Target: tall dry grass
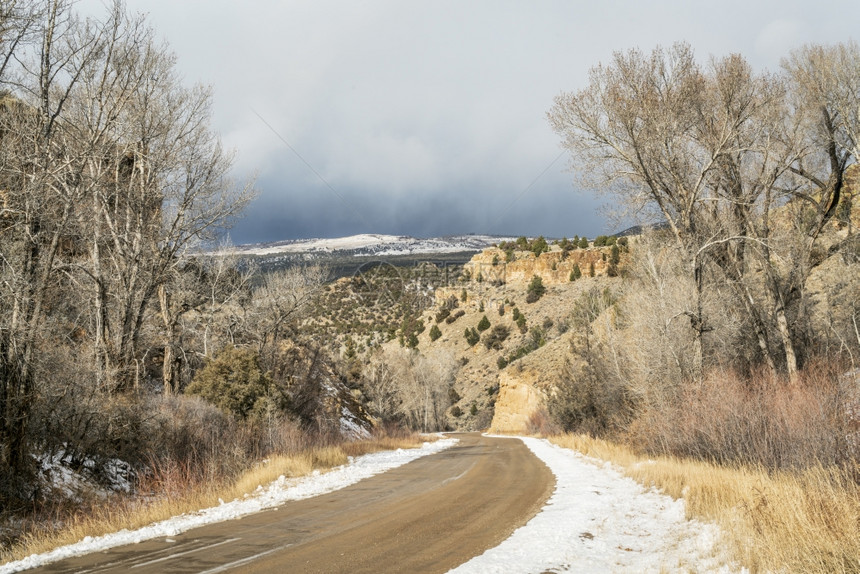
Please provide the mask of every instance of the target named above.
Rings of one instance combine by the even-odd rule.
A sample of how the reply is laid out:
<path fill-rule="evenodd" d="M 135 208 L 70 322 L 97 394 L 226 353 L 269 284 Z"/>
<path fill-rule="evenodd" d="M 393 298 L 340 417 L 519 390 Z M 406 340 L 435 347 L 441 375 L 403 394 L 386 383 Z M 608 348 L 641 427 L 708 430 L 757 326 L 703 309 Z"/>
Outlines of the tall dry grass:
<path fill-rule="evenodd" d="M 720 525 L 736 559 L 753 572 L 796 572 L 821 573 L 860 572 L 860 485 L 855 478 L 860 475 L 859 467 L 816 466 L 794 471 L 769 471 L 760 466 L 744 465 L 726 465 L 667 456 L 651 458 L 637 454 L 631 448 L 615 443 L 582 435 L 562 435 L 551 439 L 554 443 L 618 465 L 629 476 L 646 486 L 654 486 L 672 497 L 685 499 L 688 517 L 711 521 Z"/>
<path fill-rule="evenodd" d="M 349 457 L 385 450 L 416 447 L 428 438 L 413 434 L 398 434 L 394 436 L 384 435 L 365 440 L 307 447 L 297 452 L 271 455 L 268 459 L 243 472 L 235 479 L 211 477 L 207 480 L 198 480 L 198 474 L 180 465 L 164 465 L 141 485 L 140 491 L 153 493 L 147 497 L 118 497 L 109 504 L 94 505 L 86 511 L 62 517 L 60 528 L 49 530 L 44 528 L 34 529 L 20 537 L 16 543 L 0 552 L 0 563 L 21 559 L 32 554 L 46 552 L 61 546 L 74 543 L 88 536 L 95 537 L 125 529 L 132 530 L 185 513 L 217 505 L 220 500 L 234 500 L 252 492 L 260 485 L 268 484 L 282 475 L 289 477 L 303 477 L 317 470 L 327 470 L 346 463 Z"/>

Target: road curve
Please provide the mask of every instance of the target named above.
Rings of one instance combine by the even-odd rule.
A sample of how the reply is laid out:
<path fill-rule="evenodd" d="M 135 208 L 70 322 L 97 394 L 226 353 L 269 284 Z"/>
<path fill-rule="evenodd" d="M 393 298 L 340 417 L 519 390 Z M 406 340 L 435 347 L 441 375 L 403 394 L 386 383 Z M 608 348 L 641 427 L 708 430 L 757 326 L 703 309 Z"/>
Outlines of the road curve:
<path fill-rule="evenodd" d="M 168 539 L 159 539 L 57 562 L 35 571 L 42 572 L 216 573 L 221 572 L 265 573 L 300 572 L 444 572 L 497 545 L 538 512 L 554 489 L 555 481 L 551 471 L 518 439 L 484 437 L 476 434 L 461 434 L 457 445 L 337 491 L 309 499 L 287 503 L 278 508 L 234 520 L 195 529 Z"/>

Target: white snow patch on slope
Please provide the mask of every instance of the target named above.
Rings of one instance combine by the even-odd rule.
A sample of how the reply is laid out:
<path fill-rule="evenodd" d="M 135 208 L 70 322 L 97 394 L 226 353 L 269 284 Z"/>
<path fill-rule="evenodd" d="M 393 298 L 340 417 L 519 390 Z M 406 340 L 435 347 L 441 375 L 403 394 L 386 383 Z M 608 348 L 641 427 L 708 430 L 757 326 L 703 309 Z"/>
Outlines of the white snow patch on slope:
<path fill-rule="evenodd" d="M 234 249 L 239 253 L 245 255 L 263 255 L 313 253 L 328 253 L 350 251 L 359 251 L 364 255 L 386 256 L 415 254 L 446 253 L 465 251 L 479 251 L 501 241 L 511 241 L 515 238 L 480 235 L 470 235 L 423 239 L 406 236 L 400 236 L 373 234 L 363 234 L 353 236 L 336 238 L 307 239 L 264 244 L 241 245 Z"/>
<path fill-rule="evenodd" d="M 686 520 L 684 503 L 651 489 L 647 490 L 633 480 L 622 475 L 610 465 L 540 439 L 518 437 L 551 469 L 557 480 L 556 490 L 540 513 L 501 544 L 451 571 L 470 574 L 564 572 L 589 573 L 626 572 L 730 572 L 739 568 L 727 566 L 718 546 L 720 531 L 715 525 Z"/>
<path fill-rule="evenodd" d="M 258 486 L 256 492 L 243 499 L 223 502 L 218 506 L 179 516 L 132 531 L 126 530 L 98 537 L 87 537 L 80 542 L 0 566 L 0 574 L 7 574 L 41 566 L 62 559 L 156 538 L 172 536 L 199 526 L 229 520 L 277 506 L 287 501 L 304 499 L 328 493 L 349 486 L 362 480 L 405 464 L 423 456 L 436 453 L 457 444 L 458 439 L 446 438 L 432 443 L 425 443 L 419 448 L 377 452 L 350 459 L 349 463 L 323 473 L 316 471 L 309 476 L 289 480 L 283 476 L 267 486 Z"/>

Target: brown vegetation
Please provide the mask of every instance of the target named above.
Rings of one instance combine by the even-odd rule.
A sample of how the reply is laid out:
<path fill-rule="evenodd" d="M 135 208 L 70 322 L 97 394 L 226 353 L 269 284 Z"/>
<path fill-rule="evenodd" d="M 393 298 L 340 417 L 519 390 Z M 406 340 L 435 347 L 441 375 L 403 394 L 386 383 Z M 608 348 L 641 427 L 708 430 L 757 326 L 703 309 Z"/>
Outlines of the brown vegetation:
<path fill-rule="evenodd" d="M 397 431 L 394 435 L 383 434 L 367 440 L 326 444 L 314 444 L 303 434 L 285 427 L 282 431 L 285 435 L 284 450 L 249 468 L 249 461 L 245 461 L 242 468 L 250 469 L 225 475 L 198 476 L 189 466 L 165 465 L 140 484 L 140 489 L 159 493 L 148 500 L 142 500 L 138 497 L 114 496 L 110 504 L 98 503 L 86 509 L 54 509 L 52 517 L 55 528 L 44 529 L 39 522 L 32 523 L 26 534 L 0 552 L 0 561 L 14 560 L 79 541 L 87 536 L 98 536 L 124 529 L 134 529 L 165 519 L 219 504 L 219 500 L 232 500 L 254 492 L 258 486 L 270 483 L 280 476 L 299 477 L 307 475 L 316 470 L 326 470 L 346 463 L 348 458 L 383 450 L 415 447 L 428 438 Z M 200 445 L 217 456 L 224 450 L 243 451 L 243 444 Z"/>

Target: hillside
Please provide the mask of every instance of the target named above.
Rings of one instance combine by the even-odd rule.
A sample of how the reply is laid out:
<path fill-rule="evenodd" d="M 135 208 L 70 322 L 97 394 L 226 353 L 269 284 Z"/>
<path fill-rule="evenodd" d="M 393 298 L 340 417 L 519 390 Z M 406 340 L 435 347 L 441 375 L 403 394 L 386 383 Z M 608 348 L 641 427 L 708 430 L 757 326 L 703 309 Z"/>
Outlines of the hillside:
<path fill-rule="evenodd" d="M 432 362 L 455 364 L 450 405 L 445 413 L 448 427 L 460 430 L 483 430 L 488 428 L 500 432 L 524 431 L 532 413 L 545 405 L 547 395 L 571 359 L 571 315 L 584 293 L 612 288 L 621 282 L 621 277 L 607 277 L 612 247 L 590 247 L 565 253 L 556 245 L 550 250 L 539 255 L 526 251 L 515 251 L 514 261 L 506 263 L 504 251 L 494 247 L 477 254 L 464 267 L 463 274 L 453 283 L 435 289 L 435 303 L 419 315 L 425 329 L 417 336 L 417 350 Z M 536 302 L 527 302 L 529 283 L 538 276 L 547 290 Z M 467 330 L 479 331 L 479 324 L 485 316 L 490 326 L 480 332 L 481 340 L 471 346 L 464 335 Z M 575 263 L 585 270 L 594 265 L 594 277 L 585 275 L 574 281 L 569 278 Z M 396 339 L 383 345 L 390 349 L 400 347 Z M 430 333 L 434 326 L 440 331 L 434 341 Z M 622 269 L 627 256 L 622 254 Z"/>

